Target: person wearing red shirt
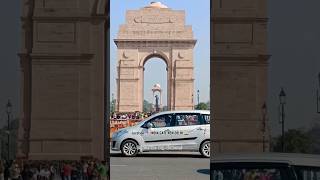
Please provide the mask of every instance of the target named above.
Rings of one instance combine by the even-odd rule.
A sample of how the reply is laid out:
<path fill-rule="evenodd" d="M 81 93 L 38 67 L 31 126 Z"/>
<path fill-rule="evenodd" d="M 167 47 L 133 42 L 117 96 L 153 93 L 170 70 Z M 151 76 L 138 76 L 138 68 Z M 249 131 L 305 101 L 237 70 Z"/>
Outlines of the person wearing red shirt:
<path fill-rule="evenodd" d="M 72 168 L 70 164 L 69 163 L 65 163 L 63 167 L 63 174 L 64 180 L 71 180 L 71 176 Z"/>

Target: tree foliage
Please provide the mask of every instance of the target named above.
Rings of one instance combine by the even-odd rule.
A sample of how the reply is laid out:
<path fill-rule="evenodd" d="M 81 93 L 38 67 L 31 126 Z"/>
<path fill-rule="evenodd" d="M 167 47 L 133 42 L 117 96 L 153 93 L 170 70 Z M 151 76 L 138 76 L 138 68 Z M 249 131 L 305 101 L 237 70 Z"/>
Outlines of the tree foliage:
<path fill-rule="evenodd" d="M 9 137 L 10 145 L 9 149 L 10 153 L 9 152 L 10 159 L 14 159 L 16 154 L 17 148 L 17 139 L 19 123 L 19 119 L 15 118 L 17 119 L 12 119 L 10 122 L 10 130 Z M 7 159 L 8 153 L 8 134 L 7 125 L 0 129 L 0 136 L 1 154 L 1 158 L 3 159 Z"/>
<path fill-rule="evenodd" d="M 203 102 L 200 102 L 199 104 L 195 106 L 195 109 L 198 110 L 209 110 L 208 104 Z"/>
<path fill-rule="evenodd" d="M 303 131 L 304 130 L 291 129 L 284 133 L 284 146 L 285 152 L 290 153 L 308 153 L 312 152 L 312 149 L 311 144 L 312 140 L 308 133 Z M 274 139 L 273 146 L 273 151 L 276 152 L 282 152 L 282 136 L 280 135 Z"/>
<path fill-rule="evenodd" d="M 308 134 L 312 141 L 311 145 L 311 149 L 312 149 L 311 153 L 316 154 L 320 154 L 320 123 L 317 123 L 313 125 L 308 132 Z"/>
<path fill-rule="evenodd" d="M 144 100 L 143 105 L 143 112 L 151 112 L 152 110 L 152 103 L 151 103 L 146 100 Z"/>

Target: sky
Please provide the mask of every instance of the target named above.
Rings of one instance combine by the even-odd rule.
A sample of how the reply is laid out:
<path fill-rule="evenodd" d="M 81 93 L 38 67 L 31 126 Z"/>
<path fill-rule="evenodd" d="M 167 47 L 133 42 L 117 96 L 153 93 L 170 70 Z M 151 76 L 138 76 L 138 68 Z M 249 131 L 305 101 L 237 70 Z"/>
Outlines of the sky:
<path fill-rule="evenodd" d="M 287 95 L 286 114 L 285 128 L 307 128 L 315 122 L 320 122 L 320 114 L 316 114 L 316 109 L 315 92 L 318 87 L 317 81 L 317 75 L 320 70 L 320 25 L 319 21 L 320 13 L 319 9 L 320 5 L 320 0 L 314 0 L 302 1 L 300 0 L 268 0 L 269 23 L 268 28 L 268 44 L 269 54 L 272 55 L 269 66 L 268 93 L 268 99 L 269 121 L 274 135 L 280 132 L 280 126 L 278 123 L 278 106 L 279 102 L 278 97 L 281 87 L 283 87 Z M 19 51 L 21 42 L 20 27 L 20 1 L 15 0 L 13 1 L 6 1 L 4 5 L 0 6 L 0 21 L 2 25 L 0 29 L 0 126 L 4 124 L 6 120 L 5 107 L 8 99 L 12 99 L 13 107 L 14 117 L 20 117 L 20 72 L 19 59 L 17 55 Z M 202 19 L 207 17 L 200 14 L 210 6 L 203 4 L 198 4 L 200 1 L 165 0 L 163 3 L 174 9 L 185 9 L 187 17 L 187 24 L 193 25 L 193 29 L 198 42 L 195 48 L 195 62 L 207 61 L 207 53 L 200 53 L 207 50 L 199 46 L 205 46 L 209 39 L 207 35 L 209 30 L 202 27 L 209 27 L 208 21 Z M 112 0 L 112 8 L 119 12 L 116 17 L 113 14 L 111 22 L 114 28 L 111 32 L 111 37 L 114 37 L 119 24 L 124 23 L 124 14 L 126 9 L 137 9 L 148 4 L 150 2 L 139 0 Z M 197 68 L 206 72 L 210 66 L 203 67 L 196 64 L 195 77 L 198 77 L 195 87 L 200 87 L 201 81 L 208 82 L 209 75 L 205 73 L 201 74 Z M 205 92 L 207 87 L 203 87 L 201 90 L 201 101 L 205 100 Z M 115 59 L 111 59 L 111 65 L 115 63 Z M 115 74 L 115 68 L 111 70 L 111 74 Z M 152 60 L 147 62 L 153 67 L 153 65 Z M 202 34 L 202 30 L 208 31 Z M 163 62 L 155 61 L 161 64 Z"/>
<path fill-rule="evenodd" d="M 196 1 L 186 0 L 188 1 L 174 0 L 162 0 L 161 3 L 174 10 L 185 10 L 186 16 L 186 25 L 192 25 L 195 40 L 197 38 L 197 43 L 194 49 L 194 76 L 195 80 L 194 87 L 194 93 L 196 96 L 198 88 L 200 93 L 200 102 L 205 102 L 209 101 L 210 91 L 210 17 L 210 7 L 209 0 Z M 110 92 L 116 94 L 116 72 L 117 56 L 116 58 L 117 47 L 113 41 L 117 36 L 118 30 L 120 25 L 125 23 L 125 15 L 127 10 L 137 10 L 149 5 L 151 1 L 145 0 L 111 0 L 111 11 L 110 15 L 111 19 L 110 35 L 111 39 L 110 44 L 111 61 L 110 63 L 111 67 L 110 72 L 111 77 Z M 148 60 L 145 66 L 144 98 L 150 102 L 154 101 L 151 90 L 154 84 L 159 83 L 163 90 L 163 97 L 164 105 L 166 105 L 167 78 L 164 61 L 154 58 Z M 197 102 L 195 95 L 194 97 L 194 102 Z"/>
<path fill-rule="evenodd" d="M 285 107 L 286 114 L 285 123 L 285 129 L 290 128 L 307 128 L 316 122 L 320 123 L 320 114 L 316 114 L 316 90 L 319 86 L 317 76 L 320 71 L 320 25 L 319 21 L 320 13 L 319 9 L 320 5 L 320 0 L 314 0 L 302 1 L 300 0 L 268 0 L 269 21 L 268 32 L 268 46 L 269 52 L 272 56 L 270 60 L 269 68 L 268 93 L 268 98 L 269 120 L 274 134 L 280 133 L 280 126 L 278 122 L 278 109 L 280 88 L 283 87 L 287 96 L 287 103 Z"/>

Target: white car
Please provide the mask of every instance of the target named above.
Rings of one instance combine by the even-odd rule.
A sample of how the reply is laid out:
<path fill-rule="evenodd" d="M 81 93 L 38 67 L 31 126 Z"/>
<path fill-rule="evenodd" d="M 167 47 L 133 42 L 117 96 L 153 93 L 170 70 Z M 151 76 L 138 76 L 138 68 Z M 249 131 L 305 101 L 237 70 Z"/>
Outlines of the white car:
<path fill-rule="evenodd" d="M 212 159 L 210 164 L 211 174 L 211 180 L 245 180 L 249 179 L 256 180 L 320 180 L 320 155 L 304 154 L 270 153 L 261 153 L 259 154 L 215 154 Z"/>
<path fill-rule="evenodd" d="M 193 110 L 189 111 L 168 111 L 159 113 L 151 116 L 134 126 L 121 129 L 112 135 L 112 150 L 121 151 L 124 156 L 134 156 L 138 153 L 153 151 L 195 151 L 199 152 L 206 157 L 210 157 L 210 111 L 198 110 Z"/>

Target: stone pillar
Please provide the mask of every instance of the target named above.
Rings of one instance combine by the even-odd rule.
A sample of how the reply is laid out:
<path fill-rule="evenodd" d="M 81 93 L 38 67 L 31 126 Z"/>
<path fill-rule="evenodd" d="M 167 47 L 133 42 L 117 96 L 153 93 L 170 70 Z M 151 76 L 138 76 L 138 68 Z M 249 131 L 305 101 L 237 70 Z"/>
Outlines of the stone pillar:
<path fill-rule="evenodd" d="M 262 142 L 263 138 L 261 130 L 262 124 L 262 108 L 263 104 L 266 100 L 267 90 L 267 65 L 269 56 L 267 54 L 267 0 L 216 0 L 211 2 L 211 13 L 212 11 L 211 26 L 212 30 L 211 37 L 211 83 L 212 91 L 211 96 L 212 108 L 211 135 L 213 153 L 222 152 L 262 152 Z M 267 144 L 269 143 L 269 139 L 267 139 Z"/>
<path fill-rule="evenodd" d="M 78 160 L 83 156 L 89 156 L 100 159 L 105 159 L 104 143 L 106 139 L 104 134 L 105 90 L 105 59 L 106 43 L 107 1 L 103 0 L 88 1 L 84 0 L 70 0 L 66 1 L 56 0 L 23 0 L 23 11 L 22 15 L 23 29 L 22 49 L 20 54 L 22 71 L 22 101 L 22 115 L 19 132 L 18 156 L 34 160 Z"/>

